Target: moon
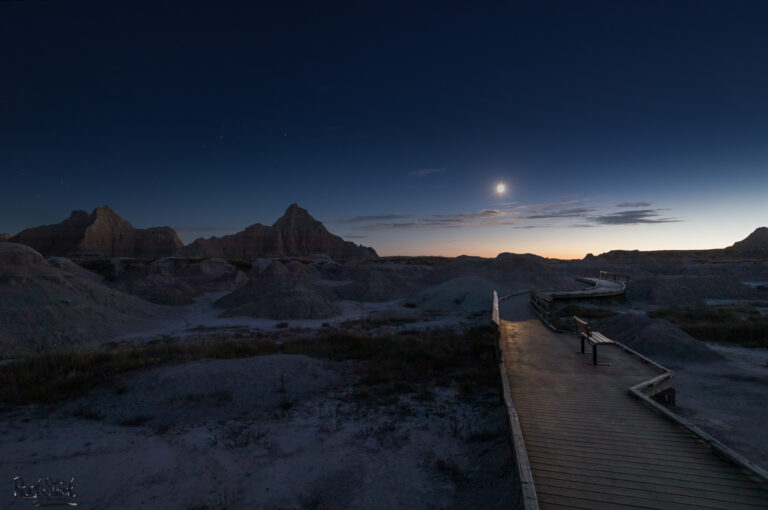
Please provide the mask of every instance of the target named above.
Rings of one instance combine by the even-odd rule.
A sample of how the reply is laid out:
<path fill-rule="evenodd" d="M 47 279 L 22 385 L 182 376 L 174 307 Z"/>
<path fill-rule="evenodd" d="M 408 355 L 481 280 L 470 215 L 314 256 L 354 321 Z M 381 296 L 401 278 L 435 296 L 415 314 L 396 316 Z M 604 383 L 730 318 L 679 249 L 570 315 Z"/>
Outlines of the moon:
<path fill-rule="evenodd" d="M 504 194 L 506 190 L 506 186 L 504 183 L 501 183 L 497 184 L 495 189 L 497 194 Z"/>

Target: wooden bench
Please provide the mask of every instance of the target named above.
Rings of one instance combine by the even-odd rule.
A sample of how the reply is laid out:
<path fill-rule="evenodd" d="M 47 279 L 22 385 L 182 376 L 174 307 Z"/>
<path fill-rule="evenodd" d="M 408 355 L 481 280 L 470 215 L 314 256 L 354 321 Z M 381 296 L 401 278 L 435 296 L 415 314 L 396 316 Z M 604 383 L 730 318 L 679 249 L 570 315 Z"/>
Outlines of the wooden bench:
<path fill-rule="evenodd" d="M 573 319 L 576 327 L 576 331 L 581 343 L 581 353 L 585 354 L 585 340 L 589 342 L 592 346 L 592 364 L 597 366 L 597 345 L 615 345 L 615 342 L 598 332 L 591 330 L 589 323 L 573 315 Z"/>

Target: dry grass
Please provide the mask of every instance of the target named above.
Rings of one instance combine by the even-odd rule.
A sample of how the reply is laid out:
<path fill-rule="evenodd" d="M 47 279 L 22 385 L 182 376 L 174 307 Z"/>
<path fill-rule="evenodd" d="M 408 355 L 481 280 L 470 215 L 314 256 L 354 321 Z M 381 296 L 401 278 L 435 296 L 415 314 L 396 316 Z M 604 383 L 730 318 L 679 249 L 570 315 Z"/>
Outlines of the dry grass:
<path fill-rule="evenodd" d="M 241 338 L 217 339 L 183 342 L 173 338 L 166 338 L 141 345 L 123 345 L 93 350 L 78 350 L 28 356 L 0 368 L 0 402 L 9 404 L 58 401 L 107 383 L 121 374 L 166 363 L 185 362 L 201 359 L 233 359 L 280 353 L 305 355 L 336 360 L 359 360 L 359 376 L 363 383 L 376 386 L 385 394 L 393 395 L 414 391 L 420 398 L 428 399 L 429 395 L 423 389 L 423 384 L 456 385 L 464 394 L 495 387 L 498 381 L 498 373 L 495 363 L 497 346 L 495 333 L 491 327 L 478 327 L 459 333 L 448 330 L 439 330 L 379 337 L 356 336 L 336 333 L 279 343 L 263 338 Z M 227 395 L 216 396 L 219 401 L 226 402 Z"/>
<path fill-rule="evenodd" d="M 280 349 L 273 341 L 238 339 L 216 340 L 183 343 L 171 338 L 166 338 L 141 345 L 129 345 L 108 349 L 66 351 L 47 354 L 30 355 L 0 368 L 0 402 L 15 403 L 56 401 L 81 392 L 110 380 L 116 376 L 134 370 L 171 362 L 188 361 L 205 358 L 228 359 L 275 353 Z"/>

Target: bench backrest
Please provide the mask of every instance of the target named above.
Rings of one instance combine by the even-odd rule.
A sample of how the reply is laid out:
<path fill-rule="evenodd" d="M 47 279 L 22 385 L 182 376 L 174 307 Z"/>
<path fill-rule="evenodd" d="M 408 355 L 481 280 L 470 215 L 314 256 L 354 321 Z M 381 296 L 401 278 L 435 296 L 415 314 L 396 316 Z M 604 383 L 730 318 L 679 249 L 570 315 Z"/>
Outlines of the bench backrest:
<path fill-rule="evenodd" d="M 582 336 L 589 337 L 590 333 L 589 324 L 585 321 L 581 319 L 576 316 L 572 316 L 576 327 L 577 336 L 581 337 Z"/>

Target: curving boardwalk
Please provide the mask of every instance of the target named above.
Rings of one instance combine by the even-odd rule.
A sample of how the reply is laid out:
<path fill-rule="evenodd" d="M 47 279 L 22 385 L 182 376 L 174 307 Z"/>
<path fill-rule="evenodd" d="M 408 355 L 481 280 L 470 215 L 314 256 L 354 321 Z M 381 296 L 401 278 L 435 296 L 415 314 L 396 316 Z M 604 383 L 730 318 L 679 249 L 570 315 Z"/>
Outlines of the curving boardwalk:
<path fill-rule="evenodd" d="M 592 285 L 588 288 L 568 291 L 554 290 L 544 290 L 530 289 L 530 300 L 531 306 L 549 326 L 555 329 L 555 300 L 590 299 L 599 299 L 610 298 L 612 302 L 615 297 L 623 299 L 626 289 L 626 282 L 601 277 L 595 278 L 581 277 L 576 280 Z M 512 296 L 506 296 L 501 299 L 504 299 Z M 605 271 L 600 274 L 605 275 Z"/>
<path fill-rule="evenodd" d="M 592 366 L 587 356 L 578 353 L 578 341 L 574 336 L 555 333 L 544 327 L 520 298 L 501 303 L 501 343 L 510 392 L 524 440 L 540 508 L 579 508 L 588 509 L 621 508 L 670 509 L 679 508 L 768 509 L 768 490 L 733 464 L 717 456 L 693 434 L 665 419 L 628 393 L 628 388 L 659 374 L 657 370 L 619 348 L 602 348 L 601 358 L 611 366 Z"/>
<path fill-rule="evenodd" d="M 586 298 L 616 295 L 622 294 L 626 290 L 626 286 L 624 282 L 598 278 L 586 277 L 578 278 L 579 281 L 593 285 L 592 287 L 585 289 L 566 291 L 540 291 L 538 294 L 550 300 L 555 299 L 580 298 Z"/>

